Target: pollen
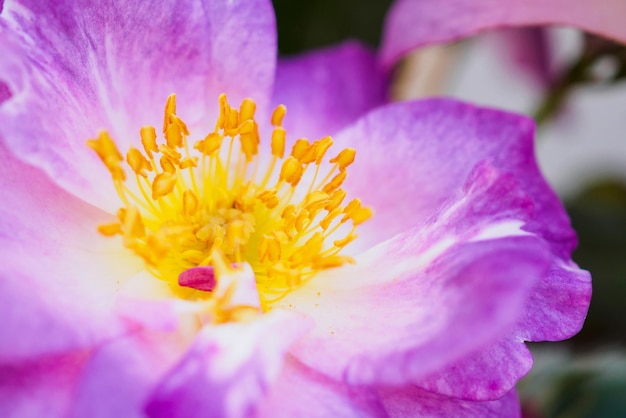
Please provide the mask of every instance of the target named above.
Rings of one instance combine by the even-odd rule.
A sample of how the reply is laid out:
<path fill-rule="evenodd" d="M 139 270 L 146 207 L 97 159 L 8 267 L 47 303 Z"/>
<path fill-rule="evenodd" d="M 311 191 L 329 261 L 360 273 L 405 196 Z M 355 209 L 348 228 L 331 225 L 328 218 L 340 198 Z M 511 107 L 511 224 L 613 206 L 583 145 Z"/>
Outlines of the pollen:
<path fill-rule="evenodd" d="M 98 231 L 105 236 L 121 236 L 124 245 L 144 260 L 147 270 L 157 279 L 167 282 L 175 294 L 185 298 L 211 298 L 211 292 L 181 286 L 180 277 L 188 278 L 190 269 L 206 266 L 219 271 L 224 262 L 234 268 L 246 262 L 252 267 L 263 310 L 270 309 L 272 303 L 304 284 L 321 271 L 355 262 L 341 252 L 357 238 L 356 228 L 372 216 L 372 210 L 362 205 L 359 199 L 346 200 L 346 193 L 342 186 L 357 151 L 348 147 L 328 157 L 333 141 L 329 136 L 313 141 L 303 138 L 295 140 L 287 155 L 287 133 L 282 124 L 287 113 L 284 105 L 277 106 L 270 118 L 271 134 L 266 148 L 262 147 L 258 124 L 255 119 L 256 103 L 246 98 L 238 108 L 231 107 L 224 94 L 219 97 L 220 112 L 214 130 L 199 140 L 191 141 L 188 127 L 176 113 L 176 95 L 170 95 L 166 101 L 161 140 L 154 126 L 145 126 L 140 129 L 140 147 L 130 147 L 124 158 L 107 131 L 87 142 L 110 173 L 121 203 L 116 222 L 99 226 Z"/>

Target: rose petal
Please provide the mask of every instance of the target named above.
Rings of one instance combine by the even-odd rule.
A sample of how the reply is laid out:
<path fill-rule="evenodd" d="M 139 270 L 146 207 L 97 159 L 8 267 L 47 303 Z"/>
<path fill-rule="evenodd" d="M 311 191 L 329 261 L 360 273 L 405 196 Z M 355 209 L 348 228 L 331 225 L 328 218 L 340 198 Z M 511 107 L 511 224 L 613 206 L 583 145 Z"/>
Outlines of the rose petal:
<path fill-rule="evenodd" d="M 134 273 L 140 265 L 138 258 L 130 255 L 118 240 L 103 237 L 95 230 L 99 224 L 109 221 L 107 215 L 77 199 L 55 186 L 40 170 L 17 161 L 0 145 L 0 200 L 5 203 L 0 207 L 0 247 L 4 250 L 0 268 L 0 315 L 4 319 L 0 330 L 0 360 L 8 361 L 42 354 L 86 347 L 123 330 L 114 315 L 114 299 L 119 283 Z"/>
<path fill-rule="evenodd" d="M 515 388 L 516 382 L 532 368 L 533 358 L 527 347 L 522 343 L 522 339 L 507 334 L 502 340 L 464 358 L 447 365 L 441 370 L 416 382 L 417 386 L 435 393 L 464 399 L 481 401 L 498 399 Z"/>
<path fill-rule="evenodd" d="M 497 400 L 480 402 L 457 399 L 426 392 L 415 387 L 402 390 L 392 389 L 380 391 L 383 402 L 389 416 L 393 417 L 416 416 L 427 418 L 438 418 L 455 417 L 474 418 L 497 417 L 517 418 L 521 417 L 521 410 L 517 394 L 514 390 Z"/>
<path fill-rule="evenodd" d="M 150 392 L 176 360 L 183 353 L 185 341 L 181 341 L 176 334 L 145 333 L 133 334 L 113 340 L 95 350 L 85 365 L 75 390 L 70 416 L 81 417 L 107 418 L 112 416 L 135 418 L 144 417 L 143 409 Z"/>
<path fill-rule="evenodd" d="M 249 96 L 256 98 L 261 115 L 269 103 L 274 73 L 276 48 L 273 10 L 269 2 L 262 0 L 225 2 L 212 0 L 200 2 L 181 2 L 170 0 L 149 6 L 140 1 L 92 2 L 87 6 L 70 2 L 26 1 L 19 5 L 7 1 L 0 19 L 0 80 L 8 85 L 14 96 L 0 106 L 0 137 L 18 157 L 42 168 L 61 186 L 90 202 L 114 211 L 116 202 L 108 199 L 114 195 L 109 175 L 84 143 L 105 128 L 116 139 L 124 153 L 130 141 L 139 141 L 139 127 L 149 123 L 160 129 L 165 99 L 173 92 L 178 94 L 179 112 L 192 130 L 199 128 L 195 135 L 202 136 L 217 118 L 217 96 L 224 91 L 235 102 Z"/>
<path fill-rule="evenodd" d="M 271 384 L 279 375 L 285 354 L 293 342 L 308 329 L 306 320 L 286 313 L 277 311 L 262 316 L 249 323 L 232 323 L 203 329 L 188 352 L 163 380 L 153 393 L 146 407 L 147 414 L 151 417 L 189 416 L 208 417 L 228 417 L 249 416 L 254 411 Z"/>
<path fill-rule="evenodd" d="M 392 104 L 373 111 L 336 136 L 336 142 L 344 146 L 354 146 L 357 150 L 356 162 L 349 167 L 345 187 L 351 195 L 360 197 L 364 203 L 375 209 L 375 218 L 359 227 L 359 234 L 374 243 L 391 237 L 407 229 L 407 219 L 411 225 L 418 225 L 438 211 L 443 203 L 458 193 L 470 172 L 479 161 L 486 161 L 496 169 L 514 175 L 520 183 L 522 189 L 533 201 L 535 217 L 524 229 L 537 233 L 551 242 L 557 255 L 568 258 L 577 242 L 566 213 L 558 198 L 542 177 L 535 161 L 533 145 L 534 123 L 525 117 L 445 99 L 432 99 Z"/>
<path fill-rule="evenodd" d="M 283 104 L 287 107 L 287 115 L 284 121 L 284 126 L 291 138 L 304 137 L 316 139 L 333 134 L 373 108 L 384 103 L 386 96 L 387 78 L 379 68 L 374 53 L 358 42 L 350 41 L 333 47 L 307 53 L 297 57 L 283 58 L 278 63 L 273 101 L 274 105 Z"/>
<path fill-rule="evenodd" d="M 381 59 L 386 67 L 391 67 L 404 55 L 413 49 L 424 45 L 447 42 L 470 36 L 485 30 L 504 27 L 536 25 L 567 25 L 626 43 L 626 28 L 623 24 L 623 18 L 626 14 L 626 3 L 620 0 L 603 0 L 592 2 L 585 0 L 523 0 L 502 2 L 497 0 L 460 0 L 448 1 L 443 5 L 436 1 L 420 0 L 397 0 L 391 9 L 386 19 L 381 50 Z"/>
<path fill-rule="evenodd" d="M 61 355 L 42 357 L 31 361 L 9 365 L 5 364 L 0 365 L 0 416 L 7 418 L 25 418 L 56 417 L 66 416 L 67 412 L 74 401 L 73 394 L 78 377 L 88 356 L 87 352 L 80 351 L 65 353 Z"/>
<path fill-rule="evenodd" d="M 268 394 L 259 406 L 257 416 L 277 418 L 302 416 L 304 412 L 310 418 L 340 417 L 345 418 L 377 417 L 386 416 L 386 412 L 377 394 L 373 388 L 352 386 L 331 379 L 307 367 L 292 357 L 287 357 L 281 374 L 277 380 L 271 387 Z"/>
<path fill-rule="evenodd" d="M 322 272 L 304 286 L 283 298 L 278 305 L 304 312 L 315 320 L 317 327 L 294 348 L 296 357 L 312 367 L 337 378 L 342 376 L 357 384 L 380 382 L 398 384 L 413 382 L 500 339 L 521 316 L 529 288 L 546 272 L 550 260 L 544 243 L 519 229 L 531 215 L 529 202 L 516 187 L 516 181 L 509 175 L 503 175 L 482 163 L 472 173 L 463 189 L 463 195 L 450 200 L 437 217 L 386 242 L 359 256 L 356 266 Z"/>

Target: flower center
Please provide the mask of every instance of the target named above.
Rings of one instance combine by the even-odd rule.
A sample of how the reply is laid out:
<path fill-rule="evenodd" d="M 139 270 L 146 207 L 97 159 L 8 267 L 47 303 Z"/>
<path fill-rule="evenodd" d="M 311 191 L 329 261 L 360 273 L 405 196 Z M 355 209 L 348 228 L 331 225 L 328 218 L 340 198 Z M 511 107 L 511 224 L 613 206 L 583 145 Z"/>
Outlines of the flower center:
<path fill-rule="evenodd" d="M 256 103 L 246 98 L 238 109 L 229 106 L 225 94 L 219 97 L 220 113 L 214 130 L 189 149 L 187 125 L 176 115 L 176 95 L 171 95 L 166 102 L 163 129 L 164 143 L 158 144 L 155 127 L 145 126 L 140 131 L 143 152 L 131 146 L 125 161 L 135 175 L 135 182 L 127 182 L 123 158 L 114 142 L 106 132 L 87 142 L 111 173 L 115 187 L 124 206 L 117 211 L 117 222 L 97 228 L 105 236 L 121 235 L 125 246 L 144 259 L 147 269 L 155 278 L 166 281 L 177 295 L 184 298 L 207 297 L 209 288 L 200 286 L 185 287 L 180 279 L 190 269 L 201 266 L 216 266 L 225 263 L 235 266 L 248 262 L 254 273 L 262 305 L 266 310 L 270 304 L 304 283 L 321 270 L 353 262 L 351 258 L 340 254 L 343 248 L 356 238 L 355 228 L 371 217 L 372 211 L 356 199 L 344 204 L 346 193 L 341 187 L 347 175 L 346 169 L 355 159 L 355 150 L 347 147 L 325 163 L 324 159 L 333 142 L 330 136 L 311 142 L 303 138 L 296 140 L 289 155 L 285 158 L 286 131 L 281 125 L 287 109 L 279 105 L 272 114 L 271 155 L 262 164 L 259 152 L 259 127 L 254 118 Z"/>

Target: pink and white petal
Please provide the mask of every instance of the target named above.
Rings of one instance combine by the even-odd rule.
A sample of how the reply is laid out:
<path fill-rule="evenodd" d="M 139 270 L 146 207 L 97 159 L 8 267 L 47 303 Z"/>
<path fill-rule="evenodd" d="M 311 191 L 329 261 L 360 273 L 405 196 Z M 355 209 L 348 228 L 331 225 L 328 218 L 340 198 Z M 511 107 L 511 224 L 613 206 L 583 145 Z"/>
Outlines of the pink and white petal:
<path fill-rule="evenodd" d="M 403 390 L 393 388 L 379 391 L 389 417 L 395 417 L 418 416 L 424 418 L 442 418 L 453 417 L 476 418 L 521 418 L 521 408 L 517 394 L 514 389 L 499 399 L 491 401 L 471 401 L 448 397 L 427 392 L 416 387 L 410 387 Z"/>
<path fill-rule="evenodd" d="M 187 348 L 175 333 L 166 333 L 140 332 L 112 340 L 94 350 L 84 367 L 77 384 L 70 416 L 75 417 L 100 417 L 105 418 L 115 416 L 133 418 L 145 417 L 144 406 L 154 388 Z"/>
<path fill-rule="evenodd" d="M 336 136 L 336 142 L 342 146 L 354 146 L 357 150 L 356 162 L 349 167 L 345 187 L 349 194 L 359 197 L 366 204 L 372 206 L 375 212 L 374 218 L 359 227 L 359 235 L 371 238 L 371 242 L 379 242 L 407 229 L 407 221 L 410 226 L 419 224 L 439 210 L 442 204 L 458 193 L 472 169 L 481 161 L 485 161 L 501 172 L 511 173 L 520 183 L 523 192 L 533 199 L 535 215 L 523 229 L 539 234 L 552 244 L 555 255 L 568 259 L 576 243 L 576 237 L 570 226 L 568 217 L 558 198 L 542 177 L 535 161 L 533 143 L 534 123 L 526 117 L 445 99 L 430 99 L 418 101 L 391 104 L 373 111 Z"/>
<path fill-rule="evenodd" d="M 178 113 L 185 119 L 195 135 L 202 136 L 217 116 L 217 96 L 224 91 L 235 101 L 248 96 L 256 98 L 261 113 L 269 104 L 275 68 L 275 41 L 274 16 L 270 2 L 262 0 L 225 2 L 214 0 L 198 2 L 181 2 L 171 0 L 148 6 L 141 1 L 93 2 L 85 7 L 71 2 L 7 1 L 0 17 L 0 50 L 4 57 L 0 65 L 0 81 L 5 83 L 14 95 L 0 106 L 0 137 L 19 158 L 41 167 L 61 186 L 91 203 L 112 209 L 108 196 L 115 196 L 107 172 L 83 143 L 104 129 L 109 131 L 124 150 L 131 141 L 137 140 L 140 127 L 149 123 L 160 129 L 165 100 L 170 93 L 178 94 Z"/>
<path fill-rule="evenodd" d="M 295 340 L 308 330 L 308 321 L 302 317 L 278 311 L 267 314 L 247 323 L 232 323 L 203 329 L 185 356 L 164 378 L 149 398 L 145 412 L 151 417 L 231 417 L 250 416 L 254 412 L 271 385 L 279 376 L 285 355 Z"/>
<path fill-rule="evenodd" d="M 140 266 L 136 257 L 131 256 L 116 239 L 107 239 L 95 231 L 99 224 L 109 221 L 108 215 L 84 203 L 56 186 L 38 169 L 17 161 L 0 143 L 0 200 L 5 203 L 0 207 L 0 247 L 2 251 L 2 263 L 0 267 L 0 282 L 2 302 L 0 308 L 3 324 L 0 328 L 0 361 L 12 361 L 51 353 L 87 347 L 124 330 L 113 314 L 115 307 L 115 295 L 119 282 L 132 275 Z"/>
<path fill-rule="evenodd" d="M 488 347 L 504 335 L 521 315 L 525 300 L 535 279 L 545 271 L 546 263 L 545 247 L 531 236 L 478 242 L 453 247 L 432 261 L 419 272 L 415 266 L 402 271 L 410 262 L 392 253 L 382 254 L 355 272 L 353 278 L 388 275 L 387 269 L 394 269 L 388 285 L 379 284 L 359 289 L 336 289 L 328 282 L 315 286 L 308 286 L 310 293 L 300 292 L 284 301 L 314 318 L 317 327 L 294 347 L 293 353 L 304 363 L 337 379 L 342 378 L 353 384 L 371 384 L 377 382 L 395 385 L 416 381 L 477 350 Z M 340 277 L 327 277 L 328 281 L 339 281 Z"/>
<path fill-rule="evenodd" d="M 4 418 L 12 418 L 67 417 L 74 399 L 74 390 L 85 361 L 89 354 L 83 351 L 70 352 L 55 356 L 41 357 L 28 362 L 0 365 L 0 415 Z"/>
<path fill-rule="evenodd" d="M 287 357 L 281 375 L 271 387 L 267 395 L 259 406 L 257 413 L 258 417 L 286 418 L 300 416 L 315 418 L 333 417 L 344 418 L 377 417 L 386 416 L 385 410 L 373 388 L 352 386 L 332 379 L 306 366 L 292 357 Z"/>
<path fill-rule="evenodd" d="M 274 106 L 284 104 L 287 108 L 287 115 L 284 121 L 284 126 L 291 138 L 305 137 L 315 139 L 334 134 L 362 115 L 385 102 L 388 84 L 388 76 L 380 69 L 374 53 L 366 46 L 354 41 L 349 41 L 337 46 L 306 53 L 299 56 L 280 59 L 277 67 L 273 101 Z"/>
<path fill-rule="evenodd" d="M 329 375 L 359 384 L 379 382 L 397 385 L 416 381 L 502 338 L 520 318 L 530 288 L 548 270 L 550 259 L 545 242 L 522 231 L 520 227 L 531 214 L 528 200 L 515 187 L 516 181 L 509 175 L 501 175 L 487 165 L 480 164 L 472 173 L 463 189 L 463 194 L 451 200 L 437 217 L 386 242 L 358 256 L 356 265 L 321 273 L 301 288 L 291 293 L 278 303 L 280 307 L 296 309 L 312 317 L 318 326 L 293 348 L 295 355 L 306 364 Z"/>
<path fill-rule="evenodd" d="M 592 2 L 585 0 L 516 0 L 503 2 L 498 0 L 453 0 L 442 4 L 434 0 L 397 0 L 388 14 L 386 19 L 381 50 L 381 59 L 386 67 L 390 67 L 411 50 L 426 45 L 453 41 L 491 29 L 514 26 L 557 25 L 573 26 L 592 33 L 626 43 L 626 27 L 622 24 L 626 13 L 626 3 L 620 0 L 603 0 Z"/>

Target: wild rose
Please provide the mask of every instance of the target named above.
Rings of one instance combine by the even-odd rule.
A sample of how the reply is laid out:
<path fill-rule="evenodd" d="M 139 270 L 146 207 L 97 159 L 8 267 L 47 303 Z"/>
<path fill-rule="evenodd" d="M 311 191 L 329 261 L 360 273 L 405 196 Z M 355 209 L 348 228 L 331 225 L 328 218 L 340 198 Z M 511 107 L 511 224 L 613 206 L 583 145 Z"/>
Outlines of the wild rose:
<path fill-rule="evenodd" d="M 519 416 L 514 384 L 532 365 L 524 340 L 561 339 L 578 331 L 589 301 L 589 276 L 569 259 L 576 240 L 562 207 L 537 170 L 532 149 L 533 123 L 526 118 L 447 100 L 400 103 L 379 107 L 338 132 L 334 130 L 380 103 L 386 76 L 372 69 L 372 54 L 353 44 L 276 64 L 273 11 L 264 1 L 165 2 L 149 7 L 139 2 L 97 2 L 84 7 L 69 3 L 5 2 L 1 16 L 0 108 L 2 227 L 3 264 L 1 268 L 0 407 L 3 416 L 477 416 Z M 294 140 L 308 134 L 316 140 Z"/>

